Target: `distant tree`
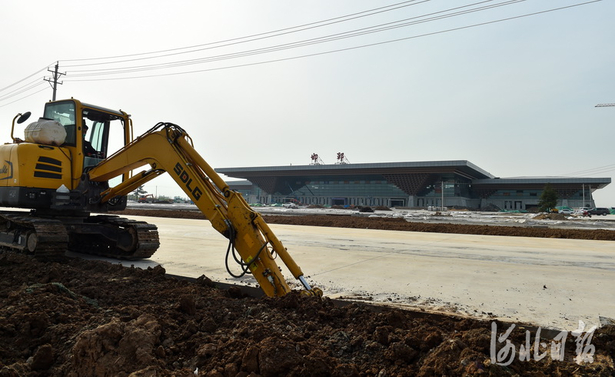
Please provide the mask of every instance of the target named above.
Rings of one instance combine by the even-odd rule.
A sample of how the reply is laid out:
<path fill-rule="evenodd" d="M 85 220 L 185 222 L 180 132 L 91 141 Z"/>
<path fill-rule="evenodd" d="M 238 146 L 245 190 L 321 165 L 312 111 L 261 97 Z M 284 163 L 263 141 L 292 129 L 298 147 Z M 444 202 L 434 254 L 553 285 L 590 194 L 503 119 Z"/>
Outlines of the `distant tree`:
<path fill-rule="evenodd" d="M 147 194 L 147 191 L 145 190 L 143 185 L 141 185 L 129 195 L 128 194 L 128 198 L 136 201 L 138 198 Z"/>
<path fill-rule="evenodd" d="M 134 192 L 135 194 L 139 196 L 147 194 L 147 191 L 145 190 L 143 185 L 140 185 Z"/>
<path fill-rule="evenodd" d="M 557 192 L 548 182 L 543 189 L 538 205 L 539 205 L 539 211 L 543 212 L 547 212 L 556 207 L 558 196 Z"/>

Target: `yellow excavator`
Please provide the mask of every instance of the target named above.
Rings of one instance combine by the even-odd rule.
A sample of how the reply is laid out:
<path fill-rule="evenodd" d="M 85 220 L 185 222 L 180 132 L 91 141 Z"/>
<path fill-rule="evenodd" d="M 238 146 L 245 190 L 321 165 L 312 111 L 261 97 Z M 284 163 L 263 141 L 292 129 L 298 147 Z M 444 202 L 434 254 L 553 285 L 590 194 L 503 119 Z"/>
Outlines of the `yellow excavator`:
<path fill-rule="evenodd" d="M 259 214 L 251 209 L 240 193 L 234 192 L 196 151 L 191 138 L 181 127 L 171 123 L 159 123 L 142 135 L 134 138 L 132 119 L 128 113 L 83 103 L 76 99 L 46 102 L 43 116 L 25 128 L 25 140 L 14 136 L 16 125 L 26 121 L 31 113 L 17 114 L 13 120 L 11 131 L 12 142 L 0 146 L 0 206 L 26 208 L 31 210 L 0 211 L 0 247 L 50 259 L 63 255 L 67 250 L 125 259 L 149 258 L 160 246 L 156 225 L 106 214 L 110 211 L 119 211 L 126 208 L 127 194 L 167 171 L 211 223 L 214 228 L 229 240 L 227 254 L 227 270 L 234 276 L 228 265 L 230 254 L 241 266 L 242 274 L 251 273 L 267 296 L 283 296 L 291 290 L 273 256 L 279 256 L 293 276 L 299 280 L 306 294 L 323 295 L 321 290 L 310 286 L 299 267 Z M 146 165 L 148 170 L 133 172 Z"/>

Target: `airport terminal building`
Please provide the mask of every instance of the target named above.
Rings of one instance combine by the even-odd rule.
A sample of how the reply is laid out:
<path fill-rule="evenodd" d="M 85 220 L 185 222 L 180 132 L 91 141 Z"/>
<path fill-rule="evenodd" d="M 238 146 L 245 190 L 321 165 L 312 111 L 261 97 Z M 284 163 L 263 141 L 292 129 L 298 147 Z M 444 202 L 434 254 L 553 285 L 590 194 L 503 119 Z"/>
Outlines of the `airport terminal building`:
<path fill-rule="evenodd" d="M 215 169 L 218 173 L 243 180 L 228 182 L 232 188 L 242 193 L 248 202 L 265 204 L 282 203 L 295 200 L 306 205 L 341 206 L 377 206 L 423 208 L 442 206 L 483 210 L 503 209 L 510 210 L 531 210 L 537 208 L 542 191 L 547 183 L 558 192 L 559 205 L 573 207 L 594 207 L 593 192 L 611 183 L 611 178 L 535 177 L 501 178 L 494 176 L 466 160 L 447 161 L 398 162 L 384 163 L 367 163 L 357 164 L 341 163 L 328 165 L 322 164 L 259 167 L 225 168 Z"/>

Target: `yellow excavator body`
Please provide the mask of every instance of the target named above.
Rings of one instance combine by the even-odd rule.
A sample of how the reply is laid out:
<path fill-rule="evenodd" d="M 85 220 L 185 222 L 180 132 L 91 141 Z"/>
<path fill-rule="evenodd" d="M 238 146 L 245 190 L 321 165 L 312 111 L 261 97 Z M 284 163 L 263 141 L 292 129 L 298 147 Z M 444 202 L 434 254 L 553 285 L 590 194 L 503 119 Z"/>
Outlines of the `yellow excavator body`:
<path fill-rule="evenodd" d="M 157 228 L 152 224 L 106 215 L 90 216 L 91 212 L 122 210 L 126 207 L 126 196 L 147 182 L 167 172 L 211 223 L 214 228 L 230 241 L 226 254 L 227 272 L 236 277 L 250 272 L 267 296 L 282 296 L 292 291 L 275 259 L 278 255 L 293 276 L 300 281 L 305 294 L 321 296 L 322 291 L 309 285 L 299 267 L 260 215 L 251 208 L 240 194 L 230 189 L 226 183 L 198 153 L 186 131 L 173 123 L 159 123 L 139 137 L 133 138 L 132 121 L 127 113 L 86 104 L 75 99 L 47 102 L 42 118 L 27 127 L 25 141 L 15 136 L 15 122 L 23 123 L 26 114 L 14 117 L 11 132 L 12 143 L 0 146 L 0 159 L 4 164 L 0 172 L 0 206 L 30 208 L 31 214 L 11 212 L 0 215 L 0 246 L 47 257 L 63 253 L 66 249 L 128 259 L 146 258 L 152 255 L 159 245 Z M 234 275 L 227 265 L 231 255 L 240 266 L 241 275 Z M 137 173 L 133 172 L 144 165 L 149 168 Z"/>

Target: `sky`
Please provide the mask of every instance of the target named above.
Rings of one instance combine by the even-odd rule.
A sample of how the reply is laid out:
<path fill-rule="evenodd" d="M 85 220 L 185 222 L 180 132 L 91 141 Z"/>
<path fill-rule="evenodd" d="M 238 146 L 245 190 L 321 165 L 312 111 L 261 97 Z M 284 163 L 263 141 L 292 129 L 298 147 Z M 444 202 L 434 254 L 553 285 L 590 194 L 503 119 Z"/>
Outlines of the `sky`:
<path fill-rule="evenodd" d="M 59 62 L 60 82 L 56 99 L 75 97 L 82 101 L 131 113 L 137 136 L 161 121 L 176 123 L 188 132 L 200 154 L 215 168 L 296 165 L 308 165 L 314 152 L 327 164 L 335 164 L 337 152 L 343 152 L 350 163 L 466 160 L 501 178 L 529 176 L 610 177 L 614 176 L 615 107 L 594 107 L 598 104 L 615 103 L 615 27 L 612 21 L 615 2 L 586 0 L 412 1 L 343 0 L 329 1 L 236 0 L 232 1 L 58 0 L 54 1 L 2 0 L 0 16 L 1 32 L 0 119 L 4 119 L 4 142 L 10 141 L 10 122 L 17 113 L 28 111 L 41 117 L 44 103 L 52 98 L 49 69 Z M 152 194 L 187 197 L 167 174 L 144 185 Z M 593 194 L 598 206 L 615 206 L 615 182 Z"/>

